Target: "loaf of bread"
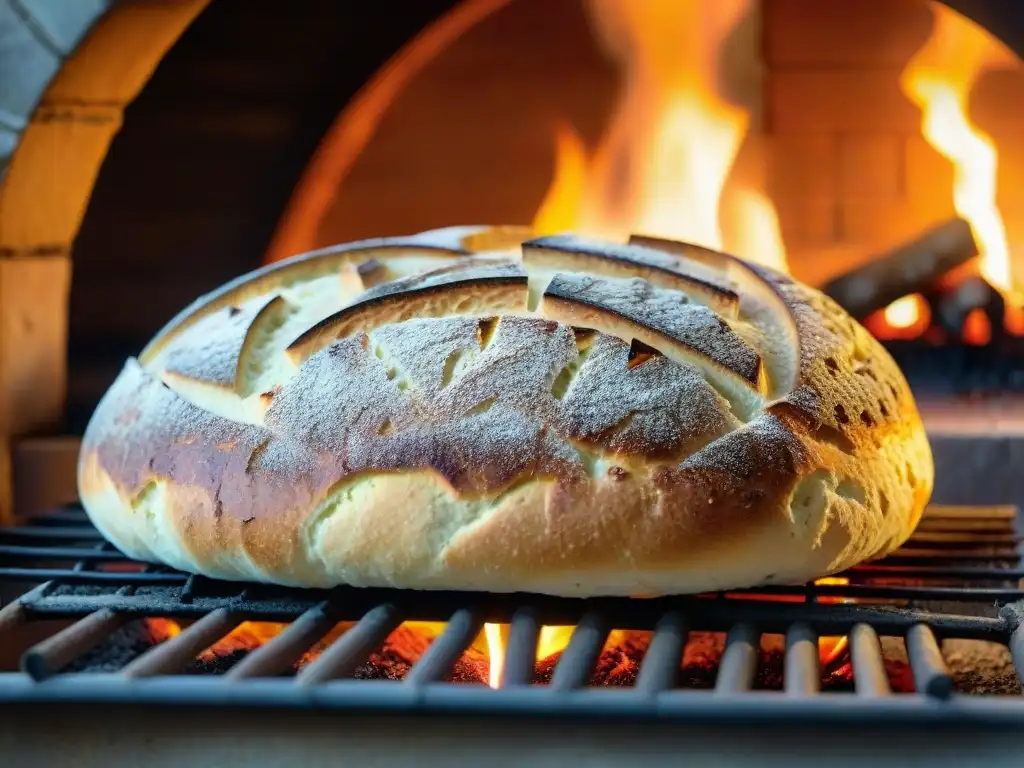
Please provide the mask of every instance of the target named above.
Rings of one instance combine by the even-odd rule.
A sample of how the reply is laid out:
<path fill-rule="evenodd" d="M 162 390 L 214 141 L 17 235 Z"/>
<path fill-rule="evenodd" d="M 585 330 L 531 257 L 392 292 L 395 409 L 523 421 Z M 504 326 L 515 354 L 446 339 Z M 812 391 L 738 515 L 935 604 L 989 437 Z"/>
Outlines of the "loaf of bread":
<path fill-rule="evenodd" d="M 80 496 L 94 524 L 115 546 L 132 557 L 214 577 L 312 587 L 340 585 L 460 590 L 523 591 L 571 596 L 672 594 L 804 582 L 886 554 L 908 539 L 931 493 L 934 469 L 924 429 L 906 381 L 883 347 L 829 299 L 781 274 L 708 249 L 646 237 L 618 245 L 567 235 L 532 239 L 520 228 L 463 227 L 341 245 L 267 266 L 202 297 L 171 321 L 122 372 L 102 399 L 84 436 L 79 467 Z"/>

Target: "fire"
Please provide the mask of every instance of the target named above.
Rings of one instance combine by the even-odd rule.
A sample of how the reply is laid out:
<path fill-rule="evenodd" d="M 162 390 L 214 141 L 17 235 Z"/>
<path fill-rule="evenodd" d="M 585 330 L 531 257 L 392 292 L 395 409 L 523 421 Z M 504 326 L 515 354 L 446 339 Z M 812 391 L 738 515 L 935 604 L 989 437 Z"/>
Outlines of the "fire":
<path fill-rule="evenodd" d="M 984 70 L 1013 59 L 1011 53 L 992 36 L 972 21 L 939 3 L 933 3 L 934 27 L 931 36 L 912 58 L 901 75 L 901 89 L 922 111 L 921 131 L 928 143 L 952 163 L 954 168 L 953 202 L 957 213 L 971 224 L 981 255 L 978 267 L 983 277 L 1003 293 L 1007 303 L 1006 327 L 1013 332 L 1024 324 L 1024 299 L 1011 271 L 1011 260 L 1004 223 L 996 203 L 998 155 L 992 139 L 972 123 L 968 115 L 968 98 L 975 83 Z M 918 305 L 901 298 L 886 310 L 885 318 L 895 329 L 916 326 Z M 985 335 L 976 319 L 969 331 L 969 341 L 978 342 Z"/>
<path fill-rule="evenodd" d="M 915 325 L 921 313 L 921 304 L 925 302 L 920 294 L 912 294 L 897 300 L 888 306 L 885 311 L 885 321 L 894 328 L 902 329 L 911 327 Z"/>
<path fill-rule="evenodd" d="M 596 150 L 591 155 L 571 126 L 561 125 L 555 132 L 556 160 L 553 180 L 533 222 L 540 234 L 572 229 L 596 236 L 624 240 L 631 232 L 680 239 L 712 248 L 727 250 L 785 270 L 785 253 L 774 208 L 766 197 L 748 185 L 726 185 L 752 118 L 747 110 L 726 100 L 721 92 L 722 67 L 718 57 L 726 42 L 754 8 L 755 0 L 732 0 L 680 2 L 676 0 L 588 0 L 587 6 L 596 35 L 621 68 L 624 86 L 617 108 Z"/>
<path fill-rule="evenodd" d="M 487 657 L 489 661 L 488 684 L 493 688 L 500 687 L 509 628 L 506 624 L 485 624 L 483 633 Z M 574 628 L 570 626 L 545 626 L 540 630 L 536 655 L 537 663 L 547 659 L 562 651 L 567 647 Z M 830 636 L 819 638 L 819 653 L 822 665 L 826 667 L 843 655 L 847 646 L 847 638 Z M 605 645 L 606 650 L 613 650 L 628 643 L 633 632 L 617 630 L 610 633 Z M 815 581 L 819 585 L 848 585 L 850 580 L 845 577 L 826 577 Z M 851 602 L 842 598 L 822 597 L 819 602 Z M 782 602 L 790 599 L 772 595 L 764 599 Z M 759 599 L 752 595 L 741 595 L 745 599 Z M 803 601 L 802 596 L 793 596 L 792 601 Z"/>
<path fill-rule="evenodd" d="M 488 684 L 493 688 L 499 687 L 503 668 L 509 625 L 488 623 L 484 627 L 484 634 L 486 645 L 486 653 L 489 661 Z M 540 661 L 564 650 L 570 639 L 574 628 L 570 626 L 543 626 L 539 632 L 536 659 Z M 613 636 L 621 633 L 611 633 L 609 642 L 614 643 Z"/>

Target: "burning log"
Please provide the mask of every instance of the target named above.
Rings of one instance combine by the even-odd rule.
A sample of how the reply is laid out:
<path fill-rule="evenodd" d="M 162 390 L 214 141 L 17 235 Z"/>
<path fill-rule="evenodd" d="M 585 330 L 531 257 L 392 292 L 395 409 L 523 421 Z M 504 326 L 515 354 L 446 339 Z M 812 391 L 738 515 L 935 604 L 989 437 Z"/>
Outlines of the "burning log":
<path fill-rule="evenodd" d="M 953 287 L 939 294 L 935 303 L 935 314 L 941 326 L 952 336 L 971 343 L 987 343 L 993 336 L 1002 333 L 1005 310 L 1005 302 L 1001 294 L 980 276 L 973 276 L 963 280 Z M 983 338 L 986 334 L 990 338 Z"/>
<path fill-rule="evenodd" d="M 829 281 L 822 290 L 856 318 L 862 320 L 896 300 L 909 294 L 927 291 L 940 277 L 978 255 L 978 247 L 968 222 L 960 218 L 954 218 L 936 227 L 885 255 L 874 259 L 849 272 Z"/>

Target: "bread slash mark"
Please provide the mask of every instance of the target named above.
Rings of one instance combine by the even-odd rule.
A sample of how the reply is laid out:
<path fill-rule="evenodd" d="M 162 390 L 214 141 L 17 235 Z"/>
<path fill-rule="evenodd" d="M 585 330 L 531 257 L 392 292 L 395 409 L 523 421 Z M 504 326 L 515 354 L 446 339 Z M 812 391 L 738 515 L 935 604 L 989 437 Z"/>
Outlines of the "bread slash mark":
<path fill-rule="evenodd" d="M 576 358 L 564 367 L 554 379 L 551 389 L 551 393 L 556 400 L 562 401 L 575 381 L 581 368 L 591 353 L 595 333 L 592 329 L 578 328 L 573 328 L 577 354 Z"/>
<path fill-rule="evenodd" d="M 527 304 L 528 286 L 526 272 L 517 264 L 468 265 L 460 270 L 448 268 L 402 278 L 379 285 L 363 294 L 357 301 L 315 324 L 288 345 L 287 354 L 296 365 L 335 341 L 360 331 L 368 333 L 382 326 L 413 319 L 523 311 Z"/>
<path fill-rule="evenodd" d="M 738 317 L 739 297 L 730 282 L 722 274 L 698 264 L 685 265 L 678 259 L 663 252 L 638 245 L 626 245 L 592 240 L 572 235 L 558 235 L 534 239 L 523 244 L 523 260 L 528 267 L 589 273 L 594 275 L 615 278 L 639 277 L 656 286 L 677 291 L 727 317 Z"/>

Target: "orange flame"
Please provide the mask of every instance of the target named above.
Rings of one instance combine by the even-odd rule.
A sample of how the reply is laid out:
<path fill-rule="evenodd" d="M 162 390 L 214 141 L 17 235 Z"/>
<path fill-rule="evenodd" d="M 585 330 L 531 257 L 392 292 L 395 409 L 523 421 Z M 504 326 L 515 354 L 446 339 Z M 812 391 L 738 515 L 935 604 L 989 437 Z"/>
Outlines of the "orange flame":
<path fill-rule="evenodd" d="M 597 149 L 591 156 L 571 126 L 559 126 L 556 131 L 556 160 L 553 181 L 535 217 L 534 227 L 542 234 L 572 229 L 596 236 L 620 239 L 635 233 L 681 239 L 715 249 L 728 249 L 757 261 L 785 269 L 785 253 L 774 208 L 761 192 L 737 184 L 731 189 L 729 210 L 723 216 L 723 197 L 736 156 L 749 127 L 750 115 L 745 109 L 728 102 L 719 91 L 721 49 L 753 7 L 753 0 L 682 2 L 675 0 L 590 0 L 587 5 L 595 32 L 622 71 L 625 86 L 613 117 Z"/>
<path fill-rule="evenodd" d="M 1007 303 L 1006 328 L 1015 330 L 1024 323 L 1024 301 L 1011 270 L 1011 260 L 1004 223 L 996 203 L 997 151 L 992 139 L 970 120 L 967 109 L 970 92 L 979 76 L 987 69 L 1013 59 L 1012 54 L 984 29 L 942 4 L 933 3 L 934 26 L 931 36 L 912 58 L 901 75 L 901 89 L 922 111 L 921 131 L 927 142 L 954 165 L 953 201 L 956 212 L 971 224 L 981 253 L 979 268 L 982 276 L 1003 293 Z M 901 299 L 886 310 L 886 320 L 896 328 L 913 326 L 917 322 L 914 306 Z M 964 334 L 976 343 L 985 335 L 976 319 Z"/>
<path fill-rule="evenodd" d="M 489 662 L 488 684 L 493 688 L 500 688 L 509 629 L 508 624 L 485 624 L 483 634 L 486 656 Z M 536 658 L 538 662 L 564 650 L 570 641 L 574 626 L 543 626 L 539 634 Z M 822 665 L 826 666 L 842 656 L 847 646 L 847 638 L 843 636 L 829 636 L 819 638 L 819 654 Z M 616 630 L 610 633 L 605 645 L 606 649 L 613 649 L 626 644 L 630 631 Z M 850 580 L 845 577 L 825 577 L 814 582 L 820 585 L 848 585 Z M 843 598 L 822 597 L 820 602 L 853 602 Z M 789 601 L 785 597 L 773 596 L 767 600 L 781 602 Z M 792 601 L 803 601 L 801 596 L 793 596 Z M 742 595 L 746 599 L 758 599 L 750 595 Z"/>
<path fill-rule="evenodd" d="M 505 624 L 485 624 L 484 629 L 487 655 L 489 662 L 488 684 L 493 688 L 499 687 L 503 670 L 509 625 Z M 566 649 L 574 628 L 570 626 L 543 626 L 539 633 L 536 657 L 538 661 Z"/>

